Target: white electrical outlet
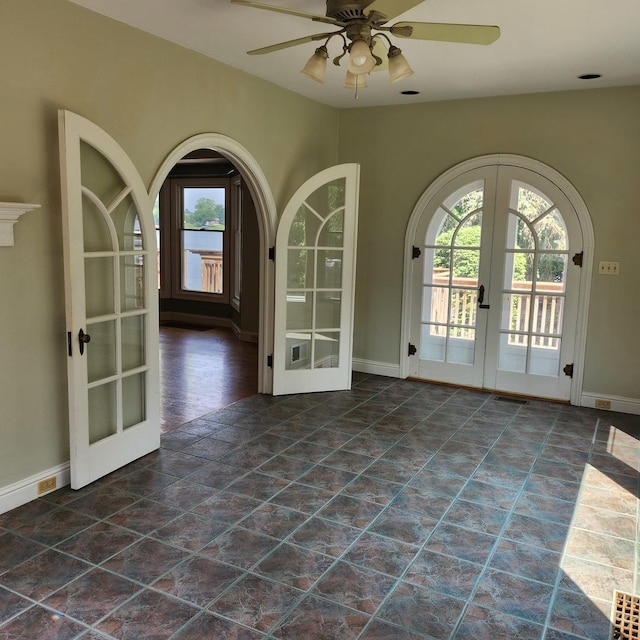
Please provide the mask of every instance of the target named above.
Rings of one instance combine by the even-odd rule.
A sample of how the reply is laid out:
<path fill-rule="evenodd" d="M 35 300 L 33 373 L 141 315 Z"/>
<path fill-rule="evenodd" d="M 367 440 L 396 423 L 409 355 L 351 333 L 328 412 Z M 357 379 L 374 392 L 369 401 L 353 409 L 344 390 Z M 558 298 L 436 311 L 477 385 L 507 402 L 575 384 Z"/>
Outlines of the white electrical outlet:
<path fill-rule="evenodd" d="M 598 273 L 606 275 L 619 275 L 620 267 L 620 262 L 614 261 L 600 261 L 599 266 Z"/>

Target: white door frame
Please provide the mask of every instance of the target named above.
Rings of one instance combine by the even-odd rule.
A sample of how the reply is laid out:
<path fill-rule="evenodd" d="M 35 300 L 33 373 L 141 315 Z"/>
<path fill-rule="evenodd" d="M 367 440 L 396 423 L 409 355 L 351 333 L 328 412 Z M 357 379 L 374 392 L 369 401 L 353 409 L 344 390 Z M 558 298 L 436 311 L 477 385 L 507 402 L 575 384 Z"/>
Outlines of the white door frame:
<path fill-rule="evenodd" d="M 401 337 L 399 358 L 402 378 L 408 377 L 410 368 L 408 349 L 411 333 L 411 307 L 413 299 L 413 266 L 412 249 L 418 224 L 430 202 L 438 191 L 454 178 L 469 171 L 490 166 L 510 166 L 525 169 L 539 174 L 551 182 L 562 191 L 575 211 L 579 221 L 583 238 L 583 261 L 578 302 L 576 335 L 574 353 L 574 366 L 570 400 L 572 405 L 580 405 L 584 371 L 584 361 L 594 250 L 594 235 L 590 215 L 582 197 L 572 184 L 560 172 L 537 160 L 522 156 L 507 154 L 491 154 L 470 159 L 452 167 L 439 176 L 426 190 L 415 205 L 408 223 L 405 238 Z"/>
<path fill-rule="evenodd" d="M 273 353 L 274 325 L 274 263 L 269 258 L 269 247 L 274 246 L 277 217 L 276 205 L 267 179 L 254 157 L 241 145 L 234 140 L 221 134 L 206 133 L 193 136 L 179 144 L 165 159 L 156 173 L 149 190 L 150 200 L 154 202 L 165 180 L 177 162 L 190 152 L 202 149 L 210 149 L 221 153 L 237 167 L 246 181 L 254 203 L 258 222 L 260 243 L 259 308 L 258 351 L 258 393 L 272 393 L 273 380 L 272 371 L 267 365 L 267 355 Z"/>

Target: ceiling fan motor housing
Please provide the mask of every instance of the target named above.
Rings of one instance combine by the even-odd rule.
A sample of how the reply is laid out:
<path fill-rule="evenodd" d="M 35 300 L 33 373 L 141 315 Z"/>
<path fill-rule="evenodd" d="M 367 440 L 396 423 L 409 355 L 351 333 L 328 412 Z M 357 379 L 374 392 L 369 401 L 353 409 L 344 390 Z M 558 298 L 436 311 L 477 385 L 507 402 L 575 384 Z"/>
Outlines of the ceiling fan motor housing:
<path fill-rule="evenodd" d="M 371 2 L 371 0 L 327 0 L 327 6 L 326 15 L 339 21 L 344 22 L 365 17 L 363 11 Z"/>

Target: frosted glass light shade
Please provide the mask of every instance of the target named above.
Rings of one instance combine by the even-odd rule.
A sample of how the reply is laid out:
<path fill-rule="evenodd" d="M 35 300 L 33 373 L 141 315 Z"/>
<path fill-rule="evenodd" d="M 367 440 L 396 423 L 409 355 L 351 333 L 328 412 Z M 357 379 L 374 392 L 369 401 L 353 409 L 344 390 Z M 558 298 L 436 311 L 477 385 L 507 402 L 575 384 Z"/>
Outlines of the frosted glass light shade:
<path fill-rule="evenodd" d="M 347 67 L 348 71 L 354 75 L 358 75 L 370 73 L 376 65 L 376 62 L 371 53 L 368 43 L 364 40 L 356 40 L 352 42 L 350 49 L 350 55 Z"/>
<path fill-rule="evenodd" d="M 392 45 L 389 50 L 388 54 L 389 82 L 393 83 L 411 75 L 414 73 L 406 59 L 399 48 Z"/>
<path fill-rule="evenodd" d="M 343 87 L 349 89 L 358 89 L 367 88 L 366 79 L 365 75 L 357 75 L 347 71 L 346 77 L 344 82 Z"/>
<path fill-rule="evenodd" d="M 310 58 L 301 72 L 319 83 L 324 83 L 328 56 L 328 51 L 324 45 L 316 49 L 315 53 Z"/>

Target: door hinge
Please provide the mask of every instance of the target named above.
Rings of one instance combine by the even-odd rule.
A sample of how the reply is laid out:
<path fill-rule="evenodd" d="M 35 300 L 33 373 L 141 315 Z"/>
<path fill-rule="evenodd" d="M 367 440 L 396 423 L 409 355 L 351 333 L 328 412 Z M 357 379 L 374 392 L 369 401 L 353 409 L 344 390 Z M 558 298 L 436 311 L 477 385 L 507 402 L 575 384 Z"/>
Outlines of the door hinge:
<path fill-rule="evenodd" d="M 412 356 L 416 354 L 417 353 L 417 349 L 416 346 L 410 343 L 409 342 L 408 349 L 408 356 Z"/>
<path fill-rule="evenodd" d="M 72 356 L 73 352 L 72 351 L 72 334 L 70 331 L 67 333 L 68 337 L 68 355 L 71 356 Z"/>
<path fill-rule="evenodd" d="M 583 267 L 583 253 L 582 251 L 578 253 L 577 253 L 573 256 L 572 260 L 575 266 Z"/>
<path fill-rule="evenodd" d="M 420 248 L 416 246 L 413 246 L 412 249 L 412 259 L 416 259 L 420 257 L 422 252 Z"/>
<path fill-rule="evenodd" d="M 563 371 L 567 377 L 573 378 L 574 366 L 573 362 L 572 364 L 567 364 L 563 369 Z"/>
<path fill-rule="evenodd" d="M 267 366 L 271 368 L 273 368 L 273 354 L 271 354 L 267 356 Z"/>
<path fill-rule="evenodd" d="M 275 261 L 275 247 L 270 247 L 268 250 L 268 259 L 274 261 Z"/>

